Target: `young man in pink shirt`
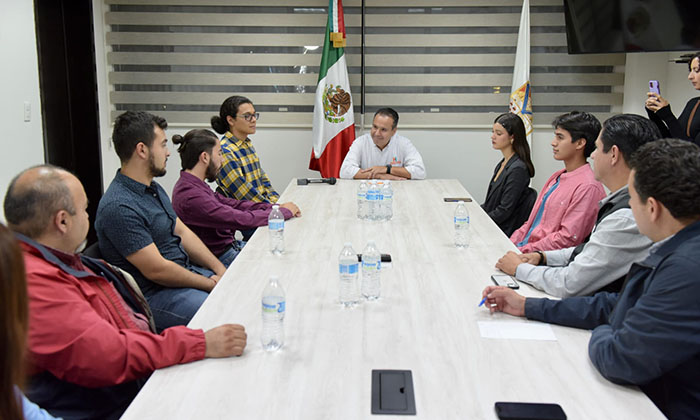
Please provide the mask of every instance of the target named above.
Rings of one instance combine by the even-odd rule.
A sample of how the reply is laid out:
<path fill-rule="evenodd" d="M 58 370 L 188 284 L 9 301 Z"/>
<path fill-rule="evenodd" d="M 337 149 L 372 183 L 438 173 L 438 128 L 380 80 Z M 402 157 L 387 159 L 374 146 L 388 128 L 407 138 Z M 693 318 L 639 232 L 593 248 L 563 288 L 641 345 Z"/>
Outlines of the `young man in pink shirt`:
<path fill-rule="evenodd" d="M 574 111 L 557 117 L 552 124 L 555 136 L 552 143 L 554 159 L 564 161 L 565 169 L 555 172 L 544 185 L 526 223 L 513 233 L 509 239 L 523 252 L 531 252 L 539 250 L 554 250 L 579 245 L 590 234 L 595 223 L 598 210 L 598 202 L 606 195 L 602 184 L 596 180 L 593 172 L 587 160 L 595 148 L 595 141 L 601 129 L 601 125 L 597 118 L 588 113 Z"/>

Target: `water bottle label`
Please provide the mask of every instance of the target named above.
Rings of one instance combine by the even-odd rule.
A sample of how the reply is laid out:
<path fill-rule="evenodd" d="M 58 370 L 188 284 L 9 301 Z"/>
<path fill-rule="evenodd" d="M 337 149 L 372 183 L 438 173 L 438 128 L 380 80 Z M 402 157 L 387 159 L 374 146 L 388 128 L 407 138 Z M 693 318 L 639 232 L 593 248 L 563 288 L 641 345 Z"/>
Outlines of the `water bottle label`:
<path fill-rule="evenodd" d="M 366 199 L 370 201 L 374 201 L 378 199 L 377 194 L 372 193 L 368 193 L 366 197 Z"/>
<path fill-rule="evenodd" d="M 270 221 L 268 224 L 270 230 L 272 231 L 283 230 L 284 228 L 284 221 Z"/>
<path fill-rule="evenodd" d="M 358 271 L 358 265 L 360 264 L 339 264 L 340 274 L 356 274 Z"/>
<path fill-rule="evenodd" d="M 263 300 L 262 304 L 263 312 L 270 313 L 276 313 L 274 312 L 280 313 L 285 312 L 286 302 L 287 301 L 284 301 L 276 302 L 271 304 L 269 303 L 265 303 Z"/>
<path fill-rule="evenodd" d="M 469 224 L 470 220 L 469 221 L 469 216 L 465 217 L 454 217 L 454 223 L 457 224 Z"/>
<path fill-rule="evenodd" d="M 368 262 L 362 261 L 363 270 L 366 270 L 371 271 L 375 270 L 379 271 L 381 268 L 381 261 L 375 262 L 377 263 L 372 262 Z"/>

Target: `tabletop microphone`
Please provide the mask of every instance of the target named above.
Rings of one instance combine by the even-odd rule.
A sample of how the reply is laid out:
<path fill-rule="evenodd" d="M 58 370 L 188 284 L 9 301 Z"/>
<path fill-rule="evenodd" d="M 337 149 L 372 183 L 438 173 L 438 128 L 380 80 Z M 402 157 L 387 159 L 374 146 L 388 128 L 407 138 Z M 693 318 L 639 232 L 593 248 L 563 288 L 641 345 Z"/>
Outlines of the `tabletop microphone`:
<path fill-rule="evenodd" d="M 336 182 L 336 178 L 332 177 L 328 178 L 303 178 L 297 179 L 297 185 L 305 185 L 315 183 L 327 183 L 333 186 Z"/>

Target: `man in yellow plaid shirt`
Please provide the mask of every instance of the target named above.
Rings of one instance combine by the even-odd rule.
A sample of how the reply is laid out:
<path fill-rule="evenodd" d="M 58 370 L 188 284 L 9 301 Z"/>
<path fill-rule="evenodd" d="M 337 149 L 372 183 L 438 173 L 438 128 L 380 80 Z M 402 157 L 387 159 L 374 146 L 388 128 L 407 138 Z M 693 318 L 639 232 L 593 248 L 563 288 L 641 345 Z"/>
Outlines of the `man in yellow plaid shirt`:
<path fill-rule="evenodd" d="M 220 114 L 211 118 L 211 125 L 217 133 L 225 135 L 221 140 L 221 146 L 223 159 L 222 166 L 216 181 L 218 185 L 217 191 L 225 196 L 239 200 L 274 203 L 278 201 L 279 195 L 272 186 L 268 177 L 262 168 L 254 147 L 248 135 L 256 133 L 256 124 L 259 116 L 250 100 L 241 96 L 231 96 L 225 100 L 220 109 Z"/>

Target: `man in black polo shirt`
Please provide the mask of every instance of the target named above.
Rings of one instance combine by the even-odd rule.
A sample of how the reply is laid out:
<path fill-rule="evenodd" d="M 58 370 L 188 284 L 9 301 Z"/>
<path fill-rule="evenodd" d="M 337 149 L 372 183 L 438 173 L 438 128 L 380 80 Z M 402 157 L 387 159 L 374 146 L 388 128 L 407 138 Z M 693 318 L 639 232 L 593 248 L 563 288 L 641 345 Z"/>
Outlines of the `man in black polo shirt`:
<path fill-rule="evenodd" d="M 121 168 L 99 203 L 95 225 L 101 253 L 106 260 L 131 273 L 137 282 L 151 307 L 158 331 L 175 325 L 186 325 L 206 298 L 226 269 L 193 232 L 177 218 L 167 194 L 153 178 L 164 175 L 169 152 L 165 132 L 168 124 L 164 119 L 145 112 L 128 111 L 116 118 L 112 136 L 116 152 L 121 160 Z"/>

